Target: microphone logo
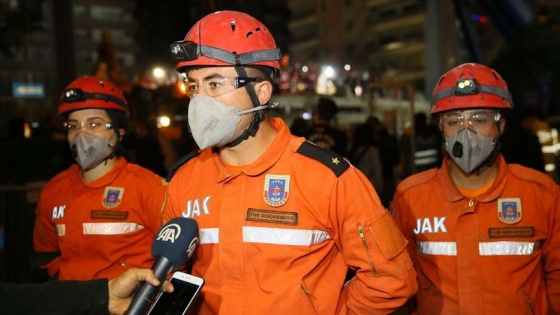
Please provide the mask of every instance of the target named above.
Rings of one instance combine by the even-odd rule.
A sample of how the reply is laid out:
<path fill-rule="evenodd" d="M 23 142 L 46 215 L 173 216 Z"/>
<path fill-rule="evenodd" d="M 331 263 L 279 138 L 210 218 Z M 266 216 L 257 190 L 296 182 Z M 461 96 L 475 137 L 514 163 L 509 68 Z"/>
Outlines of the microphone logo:
<path fill-rule="evenodd" d="M 196 248 L 198 241 L 198 237 L 195 237 L 191 242 L 188 247 L 187 252 L 188 258 L 190 258 L 193 254 Z"/>
<path fill-rule="evenodd" d="M 160 231 L 158 235 L 156 240 L 159 241 L 169 242 L 174 243 L 176 239 L 180 236 L 181 232 L 181 227 L 177 224 L 173 223 L 166 226 Z"/>

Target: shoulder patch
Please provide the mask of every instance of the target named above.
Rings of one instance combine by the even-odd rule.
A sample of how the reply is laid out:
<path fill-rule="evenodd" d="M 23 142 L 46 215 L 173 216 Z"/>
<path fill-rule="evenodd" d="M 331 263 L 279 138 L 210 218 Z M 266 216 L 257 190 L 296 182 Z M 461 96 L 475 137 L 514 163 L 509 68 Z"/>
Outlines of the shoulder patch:
<path fill-rule="evenodd" d="M 177 171 L 182 165 L 186 163 L 191 159 L 195 157 L 199 154 L 198 150 L 193 150 L 188 153 L 179 159 L 170 169 L 166 178 L 167 182 L 170 182 L 172 178 Z"/>
<path fill-rule="evenodd" d="M 397 188 L 398 193 L 403 192 L 409 189 L 427 182 L 435 177 L 437 173 L 438 169 L 434 168 L 429 170 L 414 174 L 406 178 L 401 182 L 399 184 Z"/>
<path fill-rule="evenodd" d="M 331 151 L 324 149 L 313 144 L 308 141 L 304 141 L 300 146 L 297 151 L 298 153 L 311 158 L 319 161 L 331 169 L 335 174 L 338 177 L 351 166 L 343 157 Z"/>

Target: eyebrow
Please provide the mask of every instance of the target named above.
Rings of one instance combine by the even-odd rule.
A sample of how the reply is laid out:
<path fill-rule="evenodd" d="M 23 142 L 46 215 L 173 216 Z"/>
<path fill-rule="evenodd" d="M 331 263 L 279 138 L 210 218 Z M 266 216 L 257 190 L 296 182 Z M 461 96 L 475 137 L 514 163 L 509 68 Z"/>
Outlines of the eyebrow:
<path fill-rule="evenodd" d="M 212 73 L 214 74 L 211 74 L 202 78 L 202 81 L 206 81 L 211 80 L 217 78 L 226 78 L 222 75 L 217 73 Z M 199 81 L 191 77 L 187 77 L 187 80 L 190 82 L 196 82 Z"/>
<path fill-rule="evenodd" d="M 85 121 L 95 119 L 101 119 L 105 121 L 109 119 L 101 117 L 97 116 L 94 116 L 96 117 L 91 117 L 87 118 L 84 120 L 82 121 Z M 80 120 L 76 119 L 68 119 L 67 121 L 77 122 Z"/>
<path fill-rule="evenodd" d="M 491 112 L 497 112 L 496 110 L 490 109 L 469 109 L 467 110 L 460 110 L 449 112 L 448 115 L 451 114 L 462 114 L 465 112 L 475 113 L 479 113 L 484 112 L 482 113 Z"/>

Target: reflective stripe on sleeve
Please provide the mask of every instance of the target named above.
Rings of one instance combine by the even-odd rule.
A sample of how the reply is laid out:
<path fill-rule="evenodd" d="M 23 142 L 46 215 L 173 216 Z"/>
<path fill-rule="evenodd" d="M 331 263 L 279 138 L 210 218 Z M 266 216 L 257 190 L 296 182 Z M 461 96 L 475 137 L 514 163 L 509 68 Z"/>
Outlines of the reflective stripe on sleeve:
<path fill-rule="evenodd" d="M 107 222 L 103 223 L 83 223 L 83 235 L 114 235 L 131 233 L 144 228 L 143 226 L 137 223 L 131 222 Z"/>
<path fill-rule="evenodd" d="M 457 256 L 456 242 L 434 242 L 418 241 L 417 244 L 417 252 L 428 255 L 436 255 Z"/>
<path fill-rule="evenodd" d="M 64 236 L 65 234 L 65 224 L 56 224 L 57 235 L 60 236 Z"/>
<path fill-rule="evenodd" d="M 483 242 L 479 243 L 479 251 L 481 256 L 508 255 L 530 255 L 534 253 L 539 247 L 539 242 L 510 242 L 504 241 L 502 242 Z"/>
<path fill-rule="evenodd" d="M 518 255 L 530 255 L 540 248 L 539 243 L 537 242 L 509 242 L 505 241 L 503 242 L 483 242 L 479 243 L 479 254 L 482 256 Z M 433 242 L 419 241 L 417 244 L 417 252 L 428 255 L 456 256 L 457 254 L 456 242 Z"/>
<path fill-rule="evenodd" d="M 257 227 L 243 227 L 243 242 L 248 243 L 257 243 L 283 245 L 304 246 L 319 244 L 331 238 L 329 234 L 325 231 L 313 230 L 285 229 Z M 219 228 L 208 228 L 206 229 L 200 229 L 200 244 L 215 244 L 219 243 Z"/>

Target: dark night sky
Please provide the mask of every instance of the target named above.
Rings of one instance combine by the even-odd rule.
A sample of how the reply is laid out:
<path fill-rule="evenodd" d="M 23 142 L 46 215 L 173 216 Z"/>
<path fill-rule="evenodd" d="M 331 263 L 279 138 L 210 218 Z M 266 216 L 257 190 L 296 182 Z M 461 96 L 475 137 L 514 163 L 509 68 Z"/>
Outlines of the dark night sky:
<path fill-rule="evenodd" d="M 252 0 L 215 0 L 211 1 L 189 0 L 173 1 L 175 0 L 153 1 L 137 0 L 135 16 L 138 24 L 138 30 L 136 36 L 140 46 L 139 62 L 149 64 L 155 63 L 170 62 L 168 48 L 171 43 L 183 39 L 190 28 L 197 20 L 215 10 L 233 10 L 242 11 L 252 15 L 267 25 L 275 36 L 276 40 L 282 51 L 287 51 L 287 44 L 289 40 L 289 34 L 287 26 L 288 17 L 290 13 L 285 3 L 277 0 L 259 0 L 257 4 Z"/>

